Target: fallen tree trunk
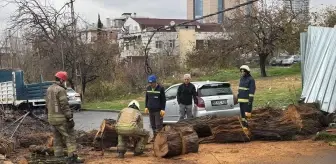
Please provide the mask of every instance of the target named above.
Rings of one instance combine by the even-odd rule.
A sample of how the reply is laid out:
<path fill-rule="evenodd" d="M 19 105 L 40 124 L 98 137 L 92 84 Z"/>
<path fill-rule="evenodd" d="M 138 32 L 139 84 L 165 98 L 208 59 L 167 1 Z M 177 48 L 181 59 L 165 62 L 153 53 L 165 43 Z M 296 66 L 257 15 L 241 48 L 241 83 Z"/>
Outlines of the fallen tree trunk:
<path fill-rule="evenodd" d="M 323 129 L 323 127 L 327 127 L 329 123 L 327 117 L 323 115 L 321 111 L 317 109 L 316 104 L 301 104 L 297 105 L 289 105 L 287 110 L 285 114 L 285 117 L 292 120 L 296 125 L 299 129 L 299 133 L 297 134 L 304 135 L 308 135 L 315 134 Z"/>
<path fill-rule="evenodd" d="M 290 105 L 287 111 L 279 109 L 274 109 L 269 107 L 260 109 L 253 110 L 252 115 L 252 119 L 249 119 L 249 132 L 244 133 L 239 121 L 236 117 L 220 117 L 210 116 L 184 120 L 180 121 L 172 127 L 181 127 L 188 126 L 192 127 L 197 133 L 201 143 L 206 143 L 213 142 L 218 143 L 241 142 L 246 142 L 250 140 L 294 140 L 297 134 L 314 134 L 321 129 L 322 126 L 325 125 L 322 112 L 315 107 L 309 104 L 301 104 L 303 105 L 296 106 Z"/>
<path fill-rule="evenodd" d="M 99 129 L 94 138 L 93 144 L 96 149 L 101 150 L 105 148 L 113 147 L 117 146 L 118 142 L 118 136 L 116 131 L 115 128 L 116 121 L 112 119 L 104 119 Z"/>
<path fill-rule="evenodd" d="M 264 109 L 259 109 L 252 112 L 253 117 L 249 121 L 249 129 L 252 135 L 252 139 L 255 140 L 293 140 L 299 129 L 298 128 L 296 124 L 290 119 L 286 117 L 284 117 L 284 111 L 280 109 L 266 108 L 262 108 Z"/>
<path fill-rule="evenodd" d="M 184 154 L 193 153 L 199 152 L 198 151 L 199 146 L 197 133 L 193 130 L 193 128 L 189 126 L 181 127 L 177 127 L 165 126 L 164 129 L 159 132 L 155 139 L 154 144 L 154 152 L 155 156 L 160 157 L 171 157 L 180 155 Z"/>
<path fill-rule="evenodd" d="M 208 116 L 204 116 L 204 117 L 182 120 L 176 124 L 172 126 L 177 127 L 183 127 L 188 126 L 193 127 L 197 134 L 200 139 L 200 143 L 209 143 L 214 142 L 218 143 L 241 142 L 248 142 L 250 137 L 249 135 L 245 134 L 243 130 L 240 122 L 239 117 L 224 117 Z"/>

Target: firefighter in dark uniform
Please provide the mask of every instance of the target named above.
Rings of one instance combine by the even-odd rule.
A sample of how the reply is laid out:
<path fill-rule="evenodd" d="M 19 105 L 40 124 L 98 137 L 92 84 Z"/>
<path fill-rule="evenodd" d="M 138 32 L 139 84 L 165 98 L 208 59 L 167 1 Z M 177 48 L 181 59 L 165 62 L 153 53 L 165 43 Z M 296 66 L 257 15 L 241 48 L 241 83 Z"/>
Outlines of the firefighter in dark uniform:
<path fill-rule="evenodd" d="M 149 113 L 149 117 L 154 136 L 153 139 L 155 139 L 156 135 L 161 129 L 163 126 L 163 118 L 165 114 L 166 99 L 165 94 L 164 87 L 160 85 L 157 83 L 157 79 L 155 75 L 150 75 L 148 78 L 149 87 L 148 85 L 146 92 L 145 105 L 145 113 Z"/>
<path fill-rule="evenodd" d="M 256 88 L 255 81 L 251 75 L 250 73 L 250 69 L 247 65 L 243 65 L 240 67 L 241 75 L 242 75 L 240 80 L 238 92 L 238 102 L 240 105 L 240 109 L 242 120 L 243 127 L 247 130 L 248 126 L 247 118 L 251 118 L 252 107 L 254 96 L 254 95 Z"/>

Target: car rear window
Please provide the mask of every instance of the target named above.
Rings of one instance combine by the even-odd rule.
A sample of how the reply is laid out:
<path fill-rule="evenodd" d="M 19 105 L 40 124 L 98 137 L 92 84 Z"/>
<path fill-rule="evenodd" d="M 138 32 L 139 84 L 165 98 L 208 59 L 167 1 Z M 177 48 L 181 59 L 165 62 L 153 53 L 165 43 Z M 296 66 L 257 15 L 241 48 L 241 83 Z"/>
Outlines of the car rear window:
<path fill-rule="evenodd" d="M 232 91 L 230 87 L 230 84 L 220 83 L 216 83 L 218 84 L 210 84 L 204 85 L 200 88 L 199 88 L 198 92 L 198 96 L 203 97 L 211 96 L 224 95 L 231 95 L 232 93 Z"/>

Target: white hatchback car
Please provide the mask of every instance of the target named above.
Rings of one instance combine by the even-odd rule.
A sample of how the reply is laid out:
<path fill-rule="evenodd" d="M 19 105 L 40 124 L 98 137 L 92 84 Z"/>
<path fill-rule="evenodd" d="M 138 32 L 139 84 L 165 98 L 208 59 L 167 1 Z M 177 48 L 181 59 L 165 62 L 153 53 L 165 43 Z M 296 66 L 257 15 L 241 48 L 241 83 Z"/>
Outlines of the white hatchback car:
<path fill-rule="evenodd" d="M 235 104 L 234 97 L 230 84 L 230 83 L 226 82 L 208 81 L 202 81 L 198 82 L 191 82 L 195 85 L 197 94 L 198 104 L 193 104 L 193 116 L 197 117 L 209 115 L 226 116 L 231 116 L 240 115 L 240 109 L 238 104 Z M 178 88 L 181 83 L 170 86 L 165 92 L 166 96 L 166 104 L 165 115 L 163 119 L 163 124 L 170 124 L 178 122 L 179 118 L 179 106 L 176 99 L 177 93 Z"/>

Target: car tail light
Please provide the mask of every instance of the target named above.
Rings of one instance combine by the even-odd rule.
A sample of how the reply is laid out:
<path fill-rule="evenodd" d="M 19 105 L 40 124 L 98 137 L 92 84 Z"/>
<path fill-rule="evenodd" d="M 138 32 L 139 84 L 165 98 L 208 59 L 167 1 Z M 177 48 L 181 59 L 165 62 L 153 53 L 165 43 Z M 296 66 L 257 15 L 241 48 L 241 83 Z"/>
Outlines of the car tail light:
<path fill-rule="evenodd" d="M 198 101 L 199 102 L 195 105 L 198 107 L 205 108 L 205 104 L 204 100 L 200 97 L 197 97 Z"/>

